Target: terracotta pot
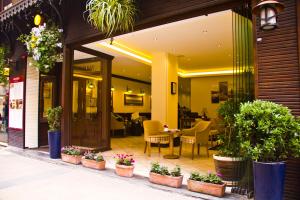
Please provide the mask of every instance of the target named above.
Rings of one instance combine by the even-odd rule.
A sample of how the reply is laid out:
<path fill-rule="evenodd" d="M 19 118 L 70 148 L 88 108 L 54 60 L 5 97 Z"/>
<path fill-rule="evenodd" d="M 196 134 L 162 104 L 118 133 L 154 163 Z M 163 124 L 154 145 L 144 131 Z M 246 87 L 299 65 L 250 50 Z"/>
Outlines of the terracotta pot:
<path fill-rule="evenodd" d="M 94 169 L 100 170 L 104 170 L 105 169 L 105 165 L 106 163 L 107 162 L 103 161 L 98 162 L 94 160 L 86 159 L 83 157 L 82 156 L 81 162 L 83 166 Z"/>
<path fill-rule="evenodd" d="M 170 176 L 166 176 L 150 172 L 149 177 L 149 181 L 152 183 L 163 185 L 176 188 L 180 188 L 182 186 L 183 176 L 175 177 Z"/>
<path fill-rule="evenodd" d="M 247 163 L 246 162 L 243 158 L 237 157 L 225 157 L 213 155 L 215 166 L 215 168 L 216 172 L 221 174 L 223 176 L 219 177 L 224 181 L 229 183 L 227 184 L 231 184 L 234 185 L 243 178 L 244 174 L 245 175 Z"/>
<path fill-rule="evenodd" d="M 63 154 L 62 152 L 61 157 L 62 161 L 78 165 L 79 163 L 80 165 L 82 156 L 80 155 L 75 155 L 77 156 L 73 155 L 71 155 Z"/>
<path fill-rule="evenodd" d="M 219 197 L 223 197 L 225 193 L 226 184 L 224 183 L 223 185 L 208 183 L 197 181 L 192 180 L 188 179 L 187 184 L 188 191 L 189 190 L 195 192 L 207 194 Z"/>
<path fill-rule="evenodd" d="M 133 177 L 133 174 L 134 166 L 130 166 L 120 165 L 116 164 L 115 169 L 115 173 L 120 176 L 125 177 Z"/>

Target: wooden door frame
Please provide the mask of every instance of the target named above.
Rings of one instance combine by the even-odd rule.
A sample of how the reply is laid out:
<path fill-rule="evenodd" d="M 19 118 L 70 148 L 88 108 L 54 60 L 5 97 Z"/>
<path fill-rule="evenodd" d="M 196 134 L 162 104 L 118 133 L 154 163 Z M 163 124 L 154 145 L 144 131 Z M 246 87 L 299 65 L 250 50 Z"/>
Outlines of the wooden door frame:
<path fill-rule="evenodd" d="M 99 58 L 99 60 L 103 60 L 107 62 L 107 64 L 102 70 L 103 79 L 101 89 L 102 90 L 100 98 L 101 98 L 101 124 L 102 122 L 101 130 L 102 134 L 106 137 L 103 144 L 101 144 L 100 150 L 104 151 L 110 149 L 110 124 L 111 114 L 110 107 L 111 75 L 112 61 L 114 57 L 95 50 L 84 47 L 80 45 L 65 45 L 64 50 L 64 57 L 62 75 L 62 106 L 64 110 L 62 118 L 62 146 L 70 145 L 71 140 L 71 136 L 72 110 L 72 66 L 73 62 L 74 52 L 76 50 L 95 56 Z"/>

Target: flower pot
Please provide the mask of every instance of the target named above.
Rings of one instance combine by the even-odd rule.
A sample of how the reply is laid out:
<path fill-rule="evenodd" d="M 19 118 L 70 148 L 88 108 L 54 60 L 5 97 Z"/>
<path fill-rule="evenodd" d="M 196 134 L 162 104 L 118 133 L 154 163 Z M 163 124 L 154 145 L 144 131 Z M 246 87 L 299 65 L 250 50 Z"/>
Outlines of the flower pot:
<path fill-rule="evenodd" d="M 254 184 L 254 194 L 255 200 L 264 200 L 266 199 L 279 200 L 283 199 L 284 184 L 285 174 L 286 164 L 283 162 L 268 163 L 258 162 L 253 162 Z"/>
<path fill-rule="evenodd" d="M 239 181 L 242 179 L 245 174 L 247 161 L 240 157 L 225 157 L 213 155 L 215 165 L 215 169 L 218 174 L 221 174 L 220 179 L 221 177 L 222 181 L 228 182 L 228 184 L 232 184 L 234 185 Z"/>
<path fill-rule="evenodd" d="M 155 173 L 150 172 L 149 177 L 149 181 L 156 184 L 163 185 L 176 188 L 180 188 L 182 186 L 183 176 L 176 177 L 163 175 Z"/>
<path fill-rule="evenodd" d="M 100 170 L 104 170 L 105 169 L 105 165 L 106 163 L 107 162 L 103 161 L 98 162 L 94 160 L 86 159 L 83 157 L 82 156 L 81 162 L 83 166 L 94 169 Z"/>
<path fill-rule="evenodd" d="M 120 176 L 125 177 L 133 177 L 133 174 L 134 166 L 130 166 L 120 165 L 116 164 L 115 169 L 115 173 Z"/>
<path fill-rule="evenodd" d="M 62 153 L 61 155 L 62 161 L 67 162 L 72 164 L 76 164 L 77 165 L 81 163 L 81 160 L 82 156 L 80 155 L 72 155 L 64 154 Z"/>
<path fill-rule="evenodd" d="M 207 183 L 193 180 L 189 179 L 188 178 L 187 185 L 188 190 L 195 192 L 207 194 L 219 197 L 223 197 L 225 193 L 226 184 L 225 183 L 221 185 L 217 184 Z"/>
<path fill-rule="evenodd" d="M 57 159 L 61 157 L 61 132 L 59 131 L 48 131 L 48 140 L 49 148 L 50 158 L 55 159 Z"/>

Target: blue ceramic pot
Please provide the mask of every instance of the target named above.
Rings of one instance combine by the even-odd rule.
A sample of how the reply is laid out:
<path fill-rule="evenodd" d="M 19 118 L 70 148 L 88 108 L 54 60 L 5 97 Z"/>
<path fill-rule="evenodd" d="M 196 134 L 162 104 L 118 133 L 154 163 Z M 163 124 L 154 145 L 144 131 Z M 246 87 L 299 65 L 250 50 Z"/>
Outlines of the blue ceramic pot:
<path fill-rule="evenodd" d="M 59 131 L 48 131 L 48 138 L 49 148 L 50 158 L 55 159 L 57 159 L 61 157 L 61 132 Z"/>
<path fill-rule="evenodd" d="M 253 162 L 254 182 L 254 194 L 255 200 L 283 200 L 285 174 L 286 164 L 283 162 L 266 163 L 260 162 Z"/>

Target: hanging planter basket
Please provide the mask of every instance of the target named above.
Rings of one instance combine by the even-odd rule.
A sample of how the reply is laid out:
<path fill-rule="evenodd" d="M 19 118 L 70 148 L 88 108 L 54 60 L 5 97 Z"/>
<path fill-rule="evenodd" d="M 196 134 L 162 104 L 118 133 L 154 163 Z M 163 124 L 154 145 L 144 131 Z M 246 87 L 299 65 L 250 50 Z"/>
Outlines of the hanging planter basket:
<path fill-rule="evenodd" d="M 108 37 L 114 33 L 118 31 L 123 32 L 127 32 L 132 30 L 135 22 L 135 17 L 137 12 L 136 5 L 134 0 L 88 0 L 86 4 L 86 9 L 85 13 L 89 16 L 87 18 L 88 22 L 102 32 Z"/>

